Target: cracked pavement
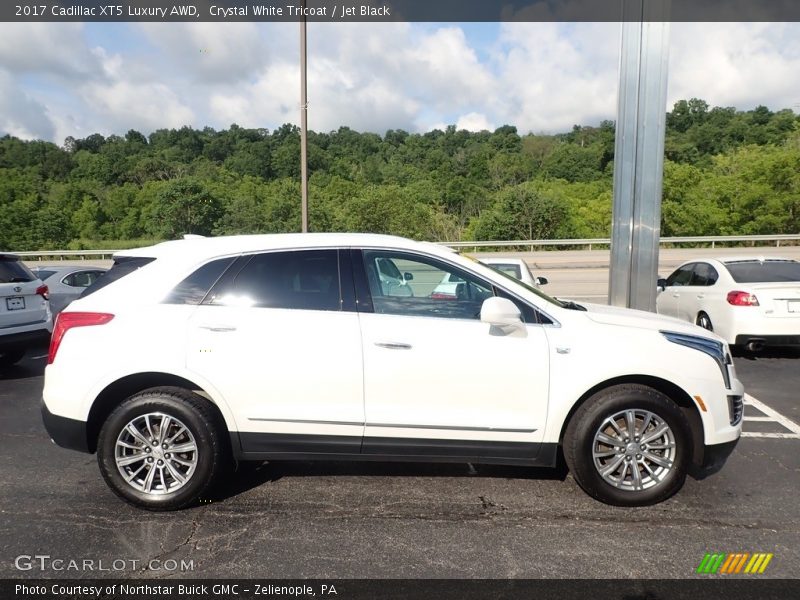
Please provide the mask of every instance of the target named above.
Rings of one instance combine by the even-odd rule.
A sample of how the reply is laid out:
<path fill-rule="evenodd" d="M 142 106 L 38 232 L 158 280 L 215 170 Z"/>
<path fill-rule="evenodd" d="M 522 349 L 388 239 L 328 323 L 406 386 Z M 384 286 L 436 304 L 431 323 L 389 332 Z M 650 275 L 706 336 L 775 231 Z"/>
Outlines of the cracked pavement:
<path fill-rule="evenodd" d="M 49 442 L 38 415 L 44 359 L 25 359 L 19 366 L 0 375 L 0 577 L 138 578 L 221 577 L 361 578 L 366 577 L 414 578 L 609 577 L 692 577 L 705 552 L 772 552 L 775 556 L 764 577 L 797 577 L 800 560 L 800 503 L 796 500 L 800 479 L 800 440 L 744 438 L 722 472 L 700 483 L 690 479 L 677 497 L 654 507 L 631 509 L 609 507 L 590 500 L 564 471 L 489 466 L 376 463 L 277 463 L 247 468 L 229 478 L 224 488 L 195 508 L 173 513 L 150 513 L 124 504 L 102 482 L 94 457 L 60 449 Z M 755 359 L 736 358 L 741 378 L 756 397 L 792 419 L 797 419 L 797 353 Z M 16 569 L 15 557 L 38 554 L 66 560 L 92 560 L 95 570 Z M 192 570 L 143 570 L 147 565 L 162 566 L 169 561 L 191 561 Z M 112 569 L 113 560 L 127 561 L 123 570 Z M 97 571 L 100 560 L 109 571 Z"/>

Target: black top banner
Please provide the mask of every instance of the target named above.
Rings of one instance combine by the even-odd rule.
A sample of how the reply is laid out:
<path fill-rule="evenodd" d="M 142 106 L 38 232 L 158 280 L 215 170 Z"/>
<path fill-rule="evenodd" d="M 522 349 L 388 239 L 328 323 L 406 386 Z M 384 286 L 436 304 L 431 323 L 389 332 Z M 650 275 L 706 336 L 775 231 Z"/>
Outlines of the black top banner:
<path fill-rule="evenodd" d="M 306 20 L 310 22 L 553 22 L 608 22 L 631 21 L 717 22 L 800 22 L 800 1 L 796 0 L 295 0 L 233 0 L 199 1 L 183 3 L 158 0 L 131 0 L 124 2 L 113 0 L 6 0 L 0 4 L 0 21 L 13 22 L 133 22 L 138 21 L 161 22 L 282 22 Z"/>

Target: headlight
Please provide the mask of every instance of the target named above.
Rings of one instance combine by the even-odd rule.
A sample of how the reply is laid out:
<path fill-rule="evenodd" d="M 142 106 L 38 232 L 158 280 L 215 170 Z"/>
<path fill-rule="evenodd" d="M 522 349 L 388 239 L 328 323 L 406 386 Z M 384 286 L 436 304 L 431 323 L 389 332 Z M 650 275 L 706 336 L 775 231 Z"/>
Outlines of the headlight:
<path fill-rule="evenodd" d="M 732 360 L 724 344 L 711 339 L 693 335 L 661 330 L 660 332 L 668 341 L 694 349 L 704 353 L 712 357 L 720 368 L 726 388 L 731 389 L 728 365 L 732 364 Z"/>

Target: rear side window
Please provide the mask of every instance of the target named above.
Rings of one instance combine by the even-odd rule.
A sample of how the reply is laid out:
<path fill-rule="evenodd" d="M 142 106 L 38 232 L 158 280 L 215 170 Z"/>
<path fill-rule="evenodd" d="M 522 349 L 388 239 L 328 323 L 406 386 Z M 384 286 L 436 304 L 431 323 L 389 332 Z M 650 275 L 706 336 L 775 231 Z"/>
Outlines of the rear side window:
<path fill-rule="evenodd" d="M 204 297 L 235 259 L 235 256 L 212 261 L 200 267 L 175 287 L 163 302 L 169 304 L 188 304 L 193 305 L 200 304 Z"/>
<path fill-rule="evenodd" d="M 338 254 L 337 250 L 308 250 L 304 251 L 271 252 L 253 256 L 235 275 L 224 277 L 204 302 L 214 305 L 333 311 L 340 311 L 341 301 Z"/>
<path fill-rule="evenodd" d="M 670 275 L 670 276 L 667 280 L 667 286 L 682 286 L 689 285 L 693 275 L 693 269 L 695 265 L 693 262 L 692 264 L 686 265 L 680 268 Z"/>
<path fill-rule="evenodd" d="M 114 263 L 112 267 L 95 281 L 81 293 L 81 298 L 85 297 L 120 279 L 146 265 L 154 261 L 156 258 L 148 257 L 134 257 L 122 256 L 114 259 Z"/>
<path fill-rule="evenodd" d="M 697 263 L 693 270 L 693 275 L 689 285 L 694 286 L 710 286 L 715 284 L 718 279 L 718 273 L 709 263 Z"/>
<path fill-rule="evenodd" d="M 20 283 L 33 281 L 36 277 L 26 266 L 15 257 L 4 256 L 0 256 L 0 283 Z"/>
<path fill-rule="evenodd" d="M 746 261 L 730 263 L 726 263 L 727 268 L 734 280 L 738 283 L 786 282 L 795 282 L 800 281 L 800 263 L 793 261 L 780 261 L 772 260 L 770 261 Z"/>
<path fill-rule="evenodd" d="M 101 271 L 79 271 L 66 276 L 62 281 L 62 283 L 70 287 L 85 288 L 89 287 L 95 281 L 105 272 Z"/>

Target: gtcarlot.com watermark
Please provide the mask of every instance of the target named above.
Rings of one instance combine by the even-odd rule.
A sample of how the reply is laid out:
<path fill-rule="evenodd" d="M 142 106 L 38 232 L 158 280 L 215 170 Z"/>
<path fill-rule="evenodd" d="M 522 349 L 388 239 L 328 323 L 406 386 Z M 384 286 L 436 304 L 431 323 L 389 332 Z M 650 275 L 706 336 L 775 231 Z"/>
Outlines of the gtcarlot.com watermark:
<path fill-rule="evenodd" d="M 190 559 L 149 559 L 145 560 L 133 559 L 121 559 L 63 558 L 44 554 L 28 555 L 24 554 L 16 557 L 14 561 L 15 568 L 20 571 L 61 572 L 112 572 L 135 571 L 153 571 L 186 572 L 194 571 L 194 561 Z"/>

